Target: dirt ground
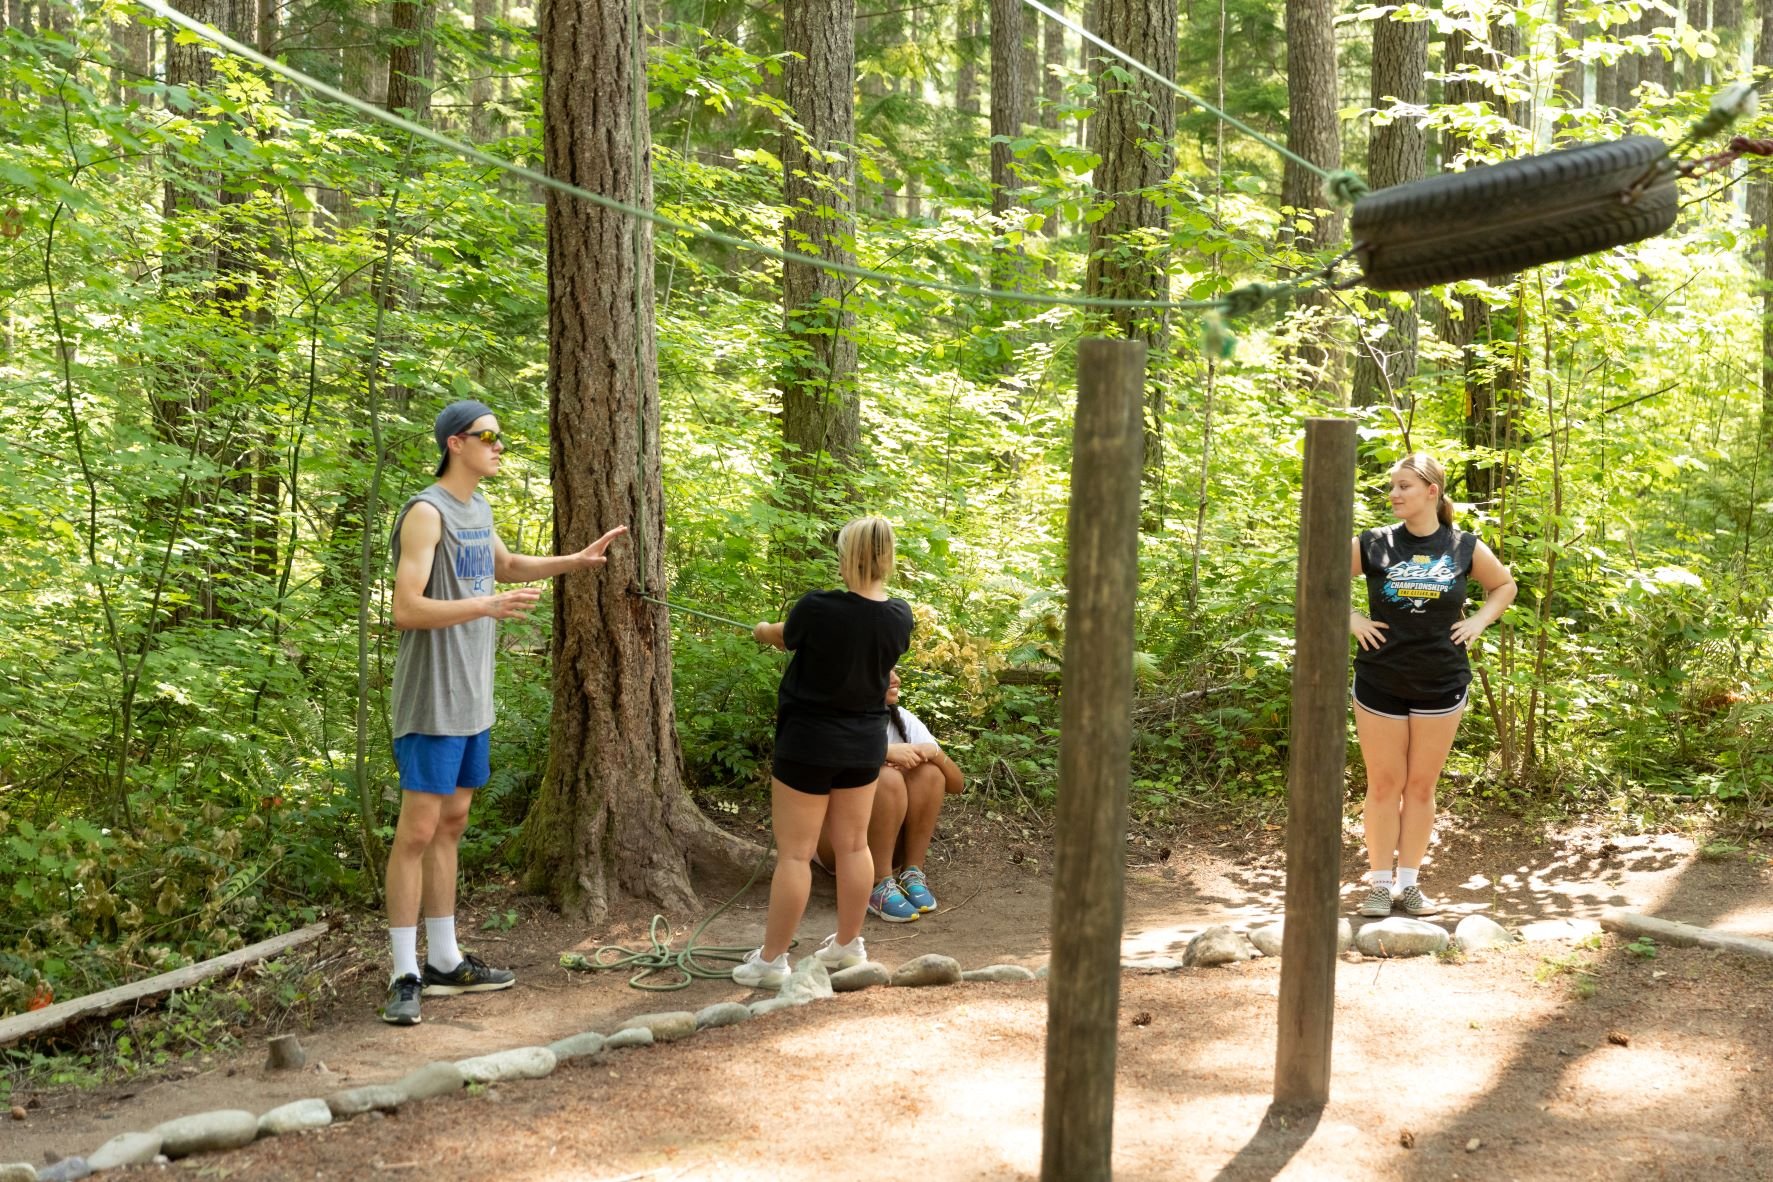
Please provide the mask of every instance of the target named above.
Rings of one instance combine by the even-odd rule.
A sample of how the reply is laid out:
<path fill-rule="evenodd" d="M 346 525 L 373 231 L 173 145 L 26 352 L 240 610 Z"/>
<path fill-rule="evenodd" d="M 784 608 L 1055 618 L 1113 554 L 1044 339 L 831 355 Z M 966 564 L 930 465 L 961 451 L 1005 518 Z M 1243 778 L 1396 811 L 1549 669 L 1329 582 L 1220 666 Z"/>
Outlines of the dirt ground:
<path fill-rule="evenodd" d="M 1567 935 L 1469 958 L 1344 962 L 1338 969 L 1332 1102 L 1316 1120 L 1269 1118 L 1280 963 L 1271 959 L 1206 970 L 1122 975 L 1114 1172 L 1120 1179 L 1773 1179 L 1773 1137 L 1764 1101 L 1773 1060 L 1773 963 L 1663 947 L 1645 957 L 1619 938 Z M 747 1180 L 836 1178 L 1031 1179 L 1039 1177 L 1046 986 L 1037 984 L 865 991 L 667 1044 L 567 1063 L 546 1080 L 504 1084 L 172 1166 L 204 1178 L 315 1179 Z M 562 971 L 558 953 L 606 942 L 643 943 L 648 915 L 636 913 L 595 934 L 562 922 L 534 901 L 484 895 L 463 917 L 464 942 L 521 975 L 509 993 L 425 1001 L 423 1025 L 401 1030 L 380 1023 L 382 934 L 373 916 L 361 917 L 310 954 L 344 976 L 339 1002 L 300 1030 L 311 1064 L 299 1073 L 266 1073 L 257 1037 L 237 1056 L 97 1090 L 17 1096 L 29 1119 L 0 1124 L 0 1162 L 91 1150 L 112 1135 L 209 1108 L 255 1109 L 401 1075 L 412 1066 L 613 1028 L 626 1015 L 763 996 L 717 981 L 666 994 L 639 994 L 619 975 Z M 1684 835 L 1609 836 L 1597 828 L 1543 829 L 1499 822 L 1444 826 L 1423 883 L 1449 906 L 1446 922 L 1480 911 L 1508 924 L 1592 918 L 1614 905 L 1741 934 L 1773 936 L 1773 869 L 1756 850 L 1705 859 Z M 936 951 L 967 965 L 1045 962 L 1053 908 L 1050 842 L 1018 821 L 970 803 L 948 812 L 929 869 L 942 909 L 912 925 L 868 924 L 871 955 L 889 965 Z M 1246 927 L 1281 912 L 1280 831 L 1250 821 L 1138 836 L 1129 845 L 1126 956 L 1179 955 L 1190 936 L 1217 922 Z M 766 891 L 751 889 L 703 938 L 713 944 L 753 944 L 761 934 Z M 801 936 L 803 953 L 833 926 L 831 884 L 820 880 Z M 510 932 L 479 932 L 478 915 L 517 907 L 525 917 Z M 1347 832 L 1347 882 L 1358 877 L 1358 833 Z"/>

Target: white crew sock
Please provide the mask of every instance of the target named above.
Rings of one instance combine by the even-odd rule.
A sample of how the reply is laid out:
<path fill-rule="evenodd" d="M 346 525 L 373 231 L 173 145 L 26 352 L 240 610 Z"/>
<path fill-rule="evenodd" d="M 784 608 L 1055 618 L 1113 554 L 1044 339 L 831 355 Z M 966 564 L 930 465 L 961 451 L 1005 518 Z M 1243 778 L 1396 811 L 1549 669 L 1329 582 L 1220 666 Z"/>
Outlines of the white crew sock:
<path fill-rule="evenodd" d="M 416 952 L 417 936 L 417 926 L 406 927 L 390 927 L 389 932 L 392 951 L 393 965 L 392 980 L 409 975 L 417 977 L 421 974 Z"/>
<path fill-rule="evenodd" d="M 1391 888 L 1393 877 L 1391 870 L 1370 870 L 1367 875 L 1368 880 L 1373 886 Z"/>
<path fill-rule="evenodd" d="M 427 964 L 445 974 L 455 969 L 463 959 L 456 942 L 454 914 L 442 917 L 428 917 L 424 919 L 427 947 Z"/>
<path fill-rule="evenodd" d="M 1397 881 L 1400 891 L 1417 885 L 1419 868 L 1399 867 L 1397 871 Z"/>

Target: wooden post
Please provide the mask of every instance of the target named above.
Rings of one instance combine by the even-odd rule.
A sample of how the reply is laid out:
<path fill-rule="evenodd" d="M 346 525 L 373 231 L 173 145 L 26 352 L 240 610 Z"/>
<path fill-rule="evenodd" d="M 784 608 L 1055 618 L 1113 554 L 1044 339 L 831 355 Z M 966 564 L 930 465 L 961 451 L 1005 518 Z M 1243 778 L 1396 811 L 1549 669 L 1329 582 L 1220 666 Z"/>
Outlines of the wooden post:
<path fill-rule="evenodd" d="M 1062 687 L 1060 759 L 1041 1179 L 1045 1182 L 1095 1182 L 1110 1179 L 1131 726 L 1133 627 L 1136 595 L 1146 347 L 1140 342 L 1091 338 L 1080 343 L 1067 550 L 1068 600 Z"/>
<path fill-rule="evenodd" d="M 1316 418 L 1307 420 L 1295 609 L 1295 643 L 1286 847 L 1287 869 L 1274 1100 L 1276 1107 L 1321 1108 L 1329 1097 L 1346 745 L 1351 538 L 1356 424 L 1346 419 Z"/>

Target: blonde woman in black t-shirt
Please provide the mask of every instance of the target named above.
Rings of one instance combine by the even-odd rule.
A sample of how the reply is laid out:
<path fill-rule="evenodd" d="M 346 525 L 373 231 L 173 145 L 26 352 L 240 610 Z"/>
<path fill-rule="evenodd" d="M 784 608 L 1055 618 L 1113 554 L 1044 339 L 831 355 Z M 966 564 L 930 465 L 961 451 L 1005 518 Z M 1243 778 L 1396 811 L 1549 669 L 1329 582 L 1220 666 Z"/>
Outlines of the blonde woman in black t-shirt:
<path fill-rule="evenodd" d="M 1418 886 L 1418 875 L 1430 841 L 1435 813 L 1435 788 L 1465 709 L 1471 675 L 1467 649 L 1513 602 L 1517 588 L 1509 571 L 1479 539 L 1453 527 L 1452 502 L 1444 493 L 1445 471 L 1434 458 L 1418 451 L 1399 461 L 1390 472 L 1389 501 L 1397 524 L 1364 532 L 1353 541 L 1353 577 L 1366 579 L 1369 615 L 1351 611 L 1351 628 L 1358 643 L 1352 696 L 1359 744 L 1367 774 L 1364 825 L 1369 857 L 1368 892 L 1357 910 L 1362 916 L 1383 917 L 1396 907 L 1418 917 L 1439 911 Z M 1484 605 L 1470 616 L 1464 615 L 1467 581 L 1475 578 L 1484 588 Z"/>
<path fill-rule="evenodd" d="M 753 629 L 756 640 L 793 653 L 780 685 L 772 780 L 772 824 L 777 850 L 764 943 L 732 971 L 733 981 L 756 988 L 777 988 L 789 973 L 787 952 L 810 895 L 812 858 L 827 820 L 834 850 L 838 917 L 837 930 L 814 954 L 834 970 L 866 960 L 861 931 L 875 872 L 867 835 L 876 785 L 887 750 L 887 694 L 892 668 L 907 650 L 914 622 L 908 605 L 885 591 L 895 558 L 892 526 L 882 517 L 862 517 L 848 523 L 839 534 L 837 546 L 844 591 L 815 591 L 802 596 L 782 623 L 760 623 Z"/>

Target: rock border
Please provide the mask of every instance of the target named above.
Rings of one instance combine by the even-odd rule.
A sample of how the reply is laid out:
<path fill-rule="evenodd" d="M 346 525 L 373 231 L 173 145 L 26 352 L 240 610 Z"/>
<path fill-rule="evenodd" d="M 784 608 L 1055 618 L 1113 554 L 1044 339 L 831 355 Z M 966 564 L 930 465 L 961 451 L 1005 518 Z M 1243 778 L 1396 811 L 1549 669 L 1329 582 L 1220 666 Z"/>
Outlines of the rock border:
<path fill-rule="evenodd" d="M 146 1131 L 116 1134 L 85 1156 L 71 1155 L 40 1169 L 28 1163 L 0 1163 L 0 1182 L 71 1182 L 112 1168 L 153 1163 L 244 1146 L 259 1138 L 321 1128 L 365 1113 L 394 1110 L 408 1103 L 512 1079 L 541 1079 L 553 1073 L 561 1062 L 692 1037 L 703 1030 L 739 1024 L 774 1011 L 804 1005 L 842 993 L 881 987 L 940 987 L 965 982 L 1036 983 L 1048 980 L 1048 965 L 1032 970 L 1019 965 L 994 964 L 967 971 L 947 956 L 931 952 L 892 968 L 872 961 L 833 973 L 813 956 L 804 957 L 776 995 L 750 1003 L 718 1001 L 699 1011 L 644 1012 L 619 1022 L 608 1035 L 593 1030 L 568 1035 L 548 1045 L 514 1047 L 457 1061 L 419 1063 L 396 1082 L 362 1085 L 325 1095 L 283 1103 L 261 1114 L 234 1109 L 198 1113 L 166 1121 Z M 1182 960 L 1167 956 L 1123 958 L 1123 972 L 1164 973 L 1271 956 L 1251 932 L 1280 927 L 1277 918 L 1263 915 L 1234 928 L 1225 924 L 1194 935 Z M 1224 946 L 1227 961 L 1201 955 L 1209 935 Z M 1538 938 L 1568 938 L 1583 921 L 1559 921 L 1560 930 Z M 1343 918 L 1338 943 L 1346 949 L 1348 921 Z M 1533 940 L 1530 924 L 1514 938 Z"/>

